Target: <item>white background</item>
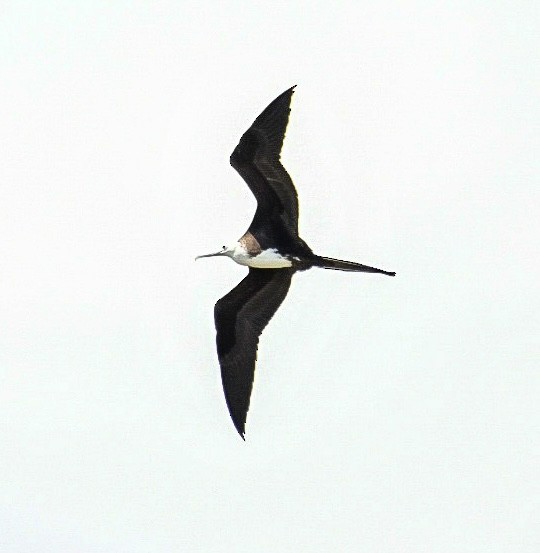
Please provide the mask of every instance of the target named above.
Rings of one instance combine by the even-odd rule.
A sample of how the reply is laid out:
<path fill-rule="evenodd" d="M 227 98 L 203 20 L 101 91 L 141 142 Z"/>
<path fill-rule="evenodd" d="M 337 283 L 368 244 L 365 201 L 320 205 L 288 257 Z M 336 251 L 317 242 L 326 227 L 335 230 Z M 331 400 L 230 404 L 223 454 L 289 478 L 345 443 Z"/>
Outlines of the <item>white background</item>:
<path fill-rule="evenodd" d="M 2 2 L 0 10 L 0 551 L 5 552 L 346 552 L 531 553 L 540 549 L 538 324 L 539 142 L 539 7 L 535 1 L 315 2 L 51 1 Z M 225 259 L 193 260 L 239 238 L 250 222 L 256 202 L 228 162 L 229 154 L 258 113 L 278 94 L 297 83 L 283 159 L 299 191 L 302 236 L 316 252 L 397 271 L 397 278 L 315 270 L 295 276 L 289 296 L 263 335 L 245 443 L 237 436 L 224 403 L 214 343 L 213 304 L 245 276 L 245 270 Z"/>

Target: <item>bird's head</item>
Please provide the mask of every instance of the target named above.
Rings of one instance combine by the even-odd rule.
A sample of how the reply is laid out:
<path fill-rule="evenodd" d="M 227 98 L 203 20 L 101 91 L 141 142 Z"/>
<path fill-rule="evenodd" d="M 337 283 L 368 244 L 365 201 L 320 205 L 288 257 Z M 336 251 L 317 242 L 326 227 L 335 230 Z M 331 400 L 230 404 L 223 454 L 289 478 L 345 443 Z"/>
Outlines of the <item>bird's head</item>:
<path fill-rule="evenodd" d="M 215 253 L 200 255 L 195 258 L 196 260 L 200 258 L 218 256 L 227 256 L 231 257 L 233 255 L 236 248 L 236 244 L 233 246 L 223 246 L 221 250 Z"/>

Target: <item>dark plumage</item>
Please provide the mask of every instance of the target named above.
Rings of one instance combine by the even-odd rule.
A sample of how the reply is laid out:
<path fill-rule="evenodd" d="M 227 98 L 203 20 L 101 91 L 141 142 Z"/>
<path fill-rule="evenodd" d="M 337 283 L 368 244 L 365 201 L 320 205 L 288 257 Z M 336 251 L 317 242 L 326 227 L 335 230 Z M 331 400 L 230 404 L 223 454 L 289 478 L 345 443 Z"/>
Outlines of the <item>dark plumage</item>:
<path fill-rule="evenodd" d="M 240 435 L 244 438 L 246 417 L 249 406 L 253 383 L 258 344 L 260 335 L 287 295 L 294 270 L 290 268 L 280 269 L 256 269 L 250 268 L 247 276 L 232 290 L 216 303 L 214 313 L 217 336 L 217 349 L 220 362 L 223 387 L 228 408 L 234 424 Z"/>
<path fill-rule="evenodd" d="M 244 179 L 257 200 L 257 209 L 248 230 L 236 245 L 211 255 L 227 255 L 240 264 L 249 266 L 249 274 L 232 290 L 215 304 L 215 319 L 217 348 L 225 397 L 232 420 L 239 434 L 244 438 L 246 417 L 249 407 L 260 335 L 287 295 L 295 271 L 317 267 L 346 271 L 379 273 L 394 276 L 394 273 L 352 262 L 317 256 L 298 235 L 298 200 L 295 188 L 290 177 L 279 160 L 290 111 L 290 102 L 295 86 L 281 94 L 260 114 L 241 138 L 230 158 L 231 164 Z"/>

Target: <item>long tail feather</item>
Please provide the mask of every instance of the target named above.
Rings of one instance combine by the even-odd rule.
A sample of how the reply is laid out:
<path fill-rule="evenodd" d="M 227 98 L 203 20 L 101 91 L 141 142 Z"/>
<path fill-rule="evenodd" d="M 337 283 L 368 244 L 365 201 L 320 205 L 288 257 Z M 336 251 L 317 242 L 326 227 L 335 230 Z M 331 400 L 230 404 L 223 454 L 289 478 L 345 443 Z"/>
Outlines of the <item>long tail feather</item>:
<path fill-rule="evenodd" d="M 320 262 L 319 266 L 328 269 L 355 272 L 360 272 L 379 273 L 391 276 L 395 276 L 396 272 L 391 272 L 353 262 L 324 257 L 319 257 Z"/>

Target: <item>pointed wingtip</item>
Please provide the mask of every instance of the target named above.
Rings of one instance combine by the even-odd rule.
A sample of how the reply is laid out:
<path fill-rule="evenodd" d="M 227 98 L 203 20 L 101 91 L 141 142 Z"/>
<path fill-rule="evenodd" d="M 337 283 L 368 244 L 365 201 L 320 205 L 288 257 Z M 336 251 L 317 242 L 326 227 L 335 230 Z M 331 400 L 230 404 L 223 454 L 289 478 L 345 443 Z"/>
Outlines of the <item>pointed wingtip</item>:
<path fill-rule="evenodd" d="M 238 433 L 244 442 L 245 442 L 245 429 L 244 425 L 240 426 L 235 424 L 235 427 Z"/>
<path fill-rule="evenodd" d="M 290 99 L 295 91 L 295 90 L 297 86 L 296 84 L 287 89 L 279 95 L 276 99 L 277 100 L 281 98 L 286 98 L 288 97 Z"/>
<path fill-rule="evenodd" d="M 294 93 L 297 86 L 296 84 L 292 86 L 283 91 L 278 97 L 278 98 L 283 97 L 290 96 Z"/>
<path fill-rule="evenodd" d="M 234 426 L 241 438 L 245 441 L 245 430 L 247 410 L 245 414 L 239 416 L 237 412 L 233 412 L 229 407 L 229 412 Z"/>

